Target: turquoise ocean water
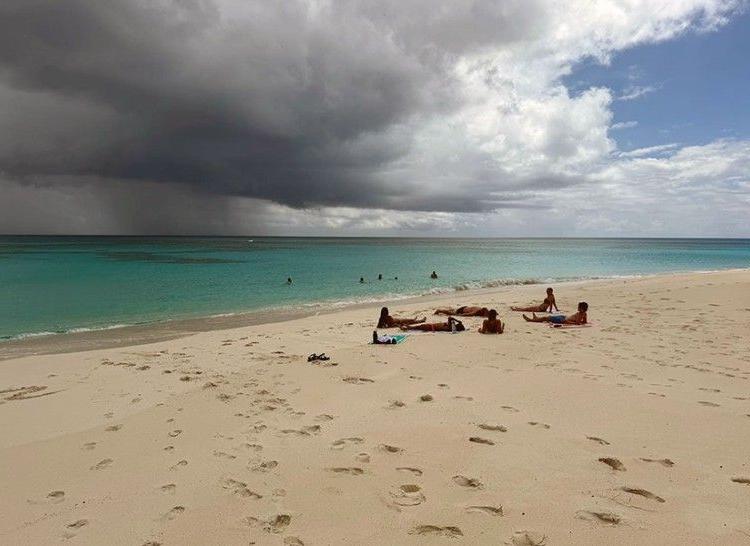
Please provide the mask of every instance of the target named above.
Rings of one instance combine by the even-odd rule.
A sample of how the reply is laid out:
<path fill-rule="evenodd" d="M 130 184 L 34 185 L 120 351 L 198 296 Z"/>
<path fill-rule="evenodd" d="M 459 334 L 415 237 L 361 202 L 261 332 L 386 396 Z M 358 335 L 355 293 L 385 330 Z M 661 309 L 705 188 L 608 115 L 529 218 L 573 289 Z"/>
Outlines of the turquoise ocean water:
<path fill-rule="evenodd" d="M 660 239 L 430 239 L 111 237 L 28 237 L 0 236 L 0 339 L 91 329 L 265 309 L 305 307 L 315 304 L 332 306 L 487 286 L 684 271 L 699 271 L 750 267 L 750 240 Z M 433 269 L 439 273 L 438 281 L 428 278 Z M 293 277 L 293 285 L 286 285 L 287 276 Z"/>

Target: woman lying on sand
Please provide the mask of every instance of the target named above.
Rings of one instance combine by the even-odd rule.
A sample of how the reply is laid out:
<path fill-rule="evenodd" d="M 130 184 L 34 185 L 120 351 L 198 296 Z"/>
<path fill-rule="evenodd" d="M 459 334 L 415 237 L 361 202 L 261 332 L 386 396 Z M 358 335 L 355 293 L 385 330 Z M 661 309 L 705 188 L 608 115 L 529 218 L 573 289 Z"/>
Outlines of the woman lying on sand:
<path fill-rule="evenodd" d="M 488 318 L 484 320 L 482 326 L 478 330 L 479 333 L 484 334 L 502 334 L 504 330 L 505 324 L 501 321 L 497 319 L 497 311 L 493 309 L 489 311 Z"/>
<path fill-rule="evenodd" d="M 526 307 L 516 307 L 512 306 L 511 310 L 515 311 L 530 312 L 552 312 L 552 308 L 554 307 L 555 311 L 559 313 L 559 308 L 557 307 L 555 299 L 552 288 L 547 288 L 546 292 L 547 296 L 542 304 Z"/>
<path fill-rule="evenodd" d="M 428 323 L 405 325 L 401 326 L 401 330 L 416 330 L 432 332 L 449 332 L 456 331 L 460 332 L 465 330 L 465 327 L 461 321 L 451 317 L 449 317 L 446 323 Z"/>
<path fill-rule="evenodd" d="M 532 318 L 527 317 L 524 313 L 523 318 L 528 322 L 548 322 L 561 325 L 563 324 L 582 325 L 587 323 L 587 313 L 588 305 L 585 301 L 578 304 L 578 312 L 570 316 L 558 315 L 539 317 L 532 313 Z"/>
<path fill-rule="evenodd" d="M 390 316 L 389 311 L 387 307 L 383 307 L 381 310 L 379 319 L 376 327 L 380 329 L 419 323 L 424 323 L 426 320 L 426 316 L 420 319 L 416 318 L 399 318 Z"/>
<path fill-rule="evenodd" d="M 434 314 L 451 315 L 470 317 L 475 316 L 484 317 L 488 316 L 489 311 L 487 307 L 469 306 L 462 306 L 454 309 L 452 308 L 437 309 Z"/>

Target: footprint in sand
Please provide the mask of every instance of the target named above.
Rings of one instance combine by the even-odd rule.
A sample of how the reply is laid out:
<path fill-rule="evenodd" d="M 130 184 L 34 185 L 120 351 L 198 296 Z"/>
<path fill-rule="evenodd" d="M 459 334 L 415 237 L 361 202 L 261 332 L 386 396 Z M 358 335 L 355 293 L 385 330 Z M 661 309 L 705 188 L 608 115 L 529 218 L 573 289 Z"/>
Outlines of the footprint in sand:
<path fill-rule="evenodd" d="M 91 467 L 90 466 L 90 470 L 102 470 L 107 468 L 113 463 L 113 459 L 107 458 L 102 460 L 95 465 Z"/>
<path fill-rule="evenodd" d="M 609 512 L 585 511 L 581 510 L 576 513 L 576 516 L 581 519 L 612 525 L 618 525 L 622 520 L 621 516 L 615 513 Z"/>
<path fill-rule="evenodd" d="M 86 442 L 88 443 L 84 443 L 81 449 L 84 450 L 91 450 L 95 449 L 96 445 L 96 442 Z"/>
<path fill-rule="evenodd" d="M 268 460 L 270 461 L 265 461 L 258 464 L 252 467 L 251 470 L 255 472 L 267 472 L 277 467 L 279 463 L 275 460 Z"/>
<path fill-rule="evenodd" d="M 535 426 L 540 427 L 545 429 L 549 429 L 552 427 L 548 424 L 539 422 L 532 421 L 529 421 L 528 424 L 532 426 Z"/>
<path fill-rule="evenodd" d="M 29 499 L 27 502 L 34 505 L 39 504 L 56 504 L 64 501 L 65 495 L 64 491 L 56 490 L 57 491 L 52 491 L 45 496 L 43 500 L 37 501 Z"/>
<path fill-rule="evenodd" d="M 642 461 L 652 463 L 658 463 L 666 467 L 670 467 L 674 466 L 675 463 L 670 459 L 666 458 L 662 459 L 641 458 Z"/>
<path fill-rule="evenodd" d="M 291 536 L 289 537 L 285 537 L 283 542 L 285 546 L 304 546 L 304 542 L 298 538 L 296 537 Z"/>
<path fill-rule="evenodd" d="M 495 445 L 495 442 L 491 440 L 480 437 L 471 437 L 469 438 L 469 442 L 480 444 L 489 445 Z"/>
<path fill-rule="evenodd" d="M 308 426 L 301 429 L 282 429 L 281 433 L 285 434 L 289 434 L 301 437 L 308 437 L 312 434 L 317 434 L 321 430 L 319 425 L 314 425 L 312 426 Z"/>
<path fill-rule="evenodd" d="M 455 526 L 420 525 L 413 528 L 409 531 L 409 534 L 422 535 L 427 535 L 440 536 L 450 538 L 455 538 L 463 536 L 461 529 Z"/>
<path fill-rule="evenodd" d="M 391 409 L 402 408 L 406 406 L 406 404 L 402 401 L 397 400 L 395 401 L 391 401 L 387 409 Z"/>
<path fill-rule="evenodd" d="M 67 528 L 74 529 L 79 529 L 85 526 L 89 523 L 88 520 L 84 519 L 80 519 L 72 523 L 66 525 Z"/>
<path fill-rule="evenodd" d="M 641 496 L 648 499 L 656 501 L 662 503 L 667 502 L 663 498 L 656 495 L 644 489 L 639 488 L 621 487 L 620 489 L 628 493 Z"/>
<path fill-rule="evenodd" d="M 222 451 L 214 450 L 213 453 L 214 456 L 231 460 L 236 459 L 236 456 Z"/>
<path fill-rule="evenodd" d="M 245 518 L 246 525 L 247 524 L 254 527 L 262 527 L 264 531 L 277 534 L 282 532 L 291 524 L 291 516 L 287 514 L 279 514 L 268 519 L 264 519 L 253 517 L 249 517 Z"/>
<path fill-rule="evenodd" d="M 508 430 L 506 426 L 495 424 L 483 423 L 477 425 L 480 429 L 488 431 L 505 432 Z"/>
<path fill-rule="evenodd" d="M 175 506 L 162 516 L 162 520 L 173 520 L 180 515 L 185 512 L 185 506 Z"/>
<path fill-rule="evenodd" d="M 520 530 L 515 532 L 511 538 L 511 544 L 514 546 L 546 546 L 547 542 L 547 536 L 534 531 Z"/>
<path fill-rule="evenodd" d="M 168 433 L 169 436 L 174 438 L 175 437 L 179 436 L 183 431 L 181 429 L 177 429 Z"/>
<path fill-rule="evenodd" d="M 730 479 L 732 482 L 741 484 L 746 485 L 750 485 L 750 478 L 742 477 L 734 477 Z"/>
<path fill-rule="evenodd" d="M 114 425 L 110 426 L 105 427 L 105 431 L 112 432 L 119 431 L 122 427 L 122 425 Z"/>
<path fill-rule="evenodd" d="M 483 484 L 477 479 L 473 478 L 469 478 L 465 476 L 461 475 L 455 475 L 452 479 L 457 485 L 470 488 L 479 489 L 483 488 Z"/>
<path fill-rule="evenodd" d="M 364 474 L 364 470 L 358 467 L 333 467 L 327 469 L 328 471 L 340 474 L 347 474 L 356 476 Z"/>
<path fill-rule="evenodd" d="M 608 457 L 598 458 L 598 461 L 610 466 L 613 470 L 618 471 L 625 471 L 626 469 L 622 462 L 615 458 Z"/>
<path fill-rule="evenodd" d="M 54 503 L 58 503 L 63 501 L 65 496 L 65 495 L 64 491 L 58 490 L 54 490 L 56 491 L 52 491 L 47 495 L 46 499 Z"/>
<path fill-rule="evenodd" d="M 374 383 L 374 380 L 367 378 L 347 376 L 341 380 L 347 383 L 354 384 Z"/>
<path fill-rule="evenodd" d="M 396 470 L 402 472 L 407 472 L 417 476 L 421 476 L 423 475 L 423 471 L 421 469 L 412 467 L 397 467 Z"/>
<path fill-rule="evenodd" d="M 176 485 L 173 483 L 169 483 L 171 484 L 166 484 L 160 487 L 159 486 L 159 490 L 165 493 L 172 494 L 174 494 L 176 490 Z"/>
<path fill-rule="evenodd" d="M 426 497 L 422 492 L 420 486 L 415 484 L 406 484 L 399 486 L 390 492 L 390 494 L 393 499 L 393 503 L 399 506 L 415 506 L 421 504 L 426 501 Z"/>
<path fill-rule="evenodd" d="M 715 403 L 708 401 L 699 401 L 698 403 L 701 405 L 709 407 L 720 407 L 720 404 Z"/>
<path fill-rule="evenodd" d="M 242 497 L 246 497 L 256 499 L 261 499 L 263 496 L 253 491 L 248 488 L 246 483 L 229 478 L 221 482 L 222 487 L 230 491 L 234 494 Z"/>
<path fill-rule="evenodd" d="M 329 421 L 334 419 L 334 416 L 327 414 L 321 414 L 317 416 L 316 415 L 315 420 L 319 422 L 324 422 Z"/>
<path fill-rule="evenodd" d="M 399 453 L 404 451 L 403 449 L 399 447 L 386 444 L 379 444 L 379 449 L 388 453 Z"/>
<path fill-rule="evenodd" d="M 497 517 L 504 515 L 502 506 L 467 506 L 465 510 L 469 513 L 483 513 L 488 515 Z"/>
<path fill-rule="evenodd" d="M 183 467 L 187 465 L 188 465 L 188 461 L 183 459 L 183 460 L 178 461 L 176 464 L 170 467 L 171 470 L 175 470 L 179 468 L 179 467 Z"/>
<path fill-rule="evenodd" d="M 511 406 L 501 406 L 501 408 L 512 413 L 516 413 L 520 411 L 519 410 Z"/>
<path fill-rule="evenodd" d="M 365 439 L 358 437 L 349 437 L 347 438 L 342 438 L 335 441 L 331 445 L 331 449 L 340 450 L 349 445 L 357 445 L 363 443 Z"/>
<path fill-rule="evenodd" d="M 609 445 L 611 444 L 607 441 L 601 438 L 592 436 L 585 437 L 589 440 L 599 443 L 601 445 Z"/>
<path fill-rule="evenodd" d="M 434 400 L 433 396 L 429 394 L 425 394 L 420 396 L 419 400 L 423 402 L 429 402 Z"/>
<path fill-rule="evenodd" d="M 369 454 L 365 453 L 359 453 L 355 458 L 356 461 L 363 463 L 369 463 L 371 459 Z"/>

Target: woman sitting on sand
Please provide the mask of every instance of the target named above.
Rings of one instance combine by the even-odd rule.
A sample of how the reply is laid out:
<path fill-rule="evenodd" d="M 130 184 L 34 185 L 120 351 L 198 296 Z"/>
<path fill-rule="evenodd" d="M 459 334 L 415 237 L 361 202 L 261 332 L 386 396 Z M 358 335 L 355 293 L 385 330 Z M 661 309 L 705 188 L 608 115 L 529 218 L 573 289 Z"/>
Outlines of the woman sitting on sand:
<path fill-rule="evenodd" d="M 468 317 L 488 317 L 489 309 L 485 307 L 471 306 L 462 306 L 454 309 L 450 308 L 438 309 L 433 313 L 439 315 L 452 315 Z"/>
<path fill-rule="evenodd" d="M 416 330 L 432 332 L 451 332 L 455 331 L 460 332 L 465 330 L 465 327 L 461 321 L 451 317 L 449 317 L 446 323 L 426 323 L 406 325 L 401 326 L 401 330 Z"/>
<path fill-rule="evenodd" d="M 555 311 L 559 313 L 559 308 L 557 307 L 555 299 L 552 288 L 547 288 L 546 292 L 547 296 L 542 304 L 526 307 L 518 307 L 512 306 L 511 310 L 515 311 L 530 312 L 552 312 L 554 306 Z"/>
<path fill-rule="evenodd" d="M 484 320 L 482 326 L 478 330 L 479 333 L 484 334 L 502 334 L 504 331 L 505 324 L 497 318 L 497 311 L 493 309 L 489 311 L 488 318 Z"/>
<path fill-rule="evenodd" d="M 387 307 L 383 307 L 381 310 L 379 319 L 377 325 L 378 329 L 397 327 L 404 325 L 423 323 L 426 321 L 426 317 L 420 318 L 399 318 L 390 316 L 389 311 Z"/>
<path fill-rule="evenodd" d="M 532 313 L 531 319 L 524 314 L 523 317 L 527 322 L 549 322 L 555 325 L 583 325 L 587 323 L 587 313 L 588 305 L 585 301 L 578 304 L 578 312 L 570 316 L 558 315 L 539 317 Z"/>

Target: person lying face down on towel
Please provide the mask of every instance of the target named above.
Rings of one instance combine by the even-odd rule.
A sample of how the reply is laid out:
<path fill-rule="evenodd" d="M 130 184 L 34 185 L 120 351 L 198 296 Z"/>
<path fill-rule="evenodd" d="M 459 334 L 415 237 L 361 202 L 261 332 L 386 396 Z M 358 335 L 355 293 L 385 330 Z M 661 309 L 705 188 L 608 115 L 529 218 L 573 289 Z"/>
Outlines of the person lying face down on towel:
<path fill-rule="evenodd" d="M 560 315 L 555 315 L 539 317 L 532 313 L 532 317 L 530 318 L 524 314 L 523 317 L 527 322 L 548 322 L 560 325 L 582 325 L 587 323 L 587 316 L 588 304 L 585 302 L 579 302 L 578 307 L 578 312 L 570 316 Z"/>
<path fill-rule="evenodd" d="M 497 318 L 497 311 L 493 309 L 489 311 L 488 318 L 484 320 L 482 326 L 478 330 L 479 333 L 484 334 L 502 334 L 504 331 L 505 324 Z"/>
<path fill-rule="evenodd" d="M 387 307 L 383 307 L 381 310 L 379 319 L 377 325 L 378 329 L 397 327 L 410 324 L 423 323 L 426 321 L 426 316 L 420 319 L 415 317 L 413 318 L 403 318 L 393 317 L 389 315 L 389 311 Z"/>
<path fill-rule="evenodd" d="M 546 290 L 547 295 L 542 304 L 529 306 L 530 307 L 520 307 L 512 306 L 511 310 L 515 311 L 532 312 L 552 312 L 554 306 L 555 311 L 559 313 L 559 308 L 557 307 L 553 291 L 551 287 Z"/>
<path fill-rule="evenodd" d="M 408 330 L 417 330 L 431 332 L 451 332 L 455 331 L 460 332 L 465 330 L 465 327 L 461 321 L 450 316 L 445 323 L 426 323 L 406 325 L 402 325 L 401 329 L 405 331 Z"/>
<path fill-rule="evenodd" d="M 469 317 L 488 317 L 489 309 L 485 307 L 471 306 L 462 306 L 454 309 L 452 308 L 437 309 L 433 314 L 440 315 L 451 315 Z"/>

